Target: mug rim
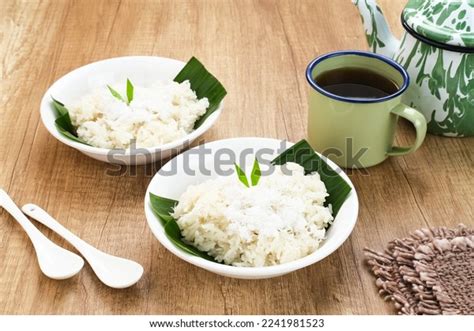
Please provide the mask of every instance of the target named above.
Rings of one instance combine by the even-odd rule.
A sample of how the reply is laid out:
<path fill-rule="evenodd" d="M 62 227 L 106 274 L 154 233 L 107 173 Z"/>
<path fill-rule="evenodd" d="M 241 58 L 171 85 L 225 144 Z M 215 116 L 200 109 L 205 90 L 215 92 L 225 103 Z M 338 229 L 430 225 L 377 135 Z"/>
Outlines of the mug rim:
<path fill-rule="evenodd" d="M 336 51 L 324 54 L 316 58 L 309 63 L 306 70 L 306 78 L 311 87 L 322 94 L 333 99 L 340 101 L 352 103 L 374 103 L 383 102 L 398 97 L 408 88 L 410 81 L 408 73 L 399 63 L 388 57 L 375 53 L 364 51 L 349 50 L 347 51 Z M 312 74 L 316 65 L 327 59 L 339 56 L 345 56 L 348 55 L 354 55 L 377 59 L 389 65 L 398 71 L 403 78 L 403 84 L 395 93 L 379 98 L 357 98 L 340 96 L 329 92 L 319 85 L 316 82 Z"/>

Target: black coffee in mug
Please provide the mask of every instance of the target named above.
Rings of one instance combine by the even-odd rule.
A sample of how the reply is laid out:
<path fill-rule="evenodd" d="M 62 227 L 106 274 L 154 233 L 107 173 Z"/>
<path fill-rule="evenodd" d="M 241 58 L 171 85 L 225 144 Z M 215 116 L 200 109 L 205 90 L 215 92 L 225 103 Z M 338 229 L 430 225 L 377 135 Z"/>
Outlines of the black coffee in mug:
<path fill-rule="evenodd" d="M 369 69 L 354 67 L 346 67 L 329 70 L 322 73 L 314 78 L 317 84 L 327 91 L 338 96 L 354 98 L 375 99 L 384 97 L 393 94 L 399 90 L 399 88 L 396 83 L 380 74 Z"/>

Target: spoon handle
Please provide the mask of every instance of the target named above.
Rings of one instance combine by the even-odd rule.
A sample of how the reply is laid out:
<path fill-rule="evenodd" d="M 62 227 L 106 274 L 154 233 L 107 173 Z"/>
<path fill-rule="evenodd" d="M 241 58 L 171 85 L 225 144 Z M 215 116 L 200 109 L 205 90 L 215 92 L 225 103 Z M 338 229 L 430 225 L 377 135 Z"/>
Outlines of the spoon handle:
<path fill-rule="evenodd" d="M 50 242 L 27 218 L 18 207 L 10 197 L 4 190 L 0 189 L 0 204 L 6 211 L 12 215 L 15 220 L 19 223 L 29 237 L 35 248 L 43 247 L 46 242 Z"/>
<path fill-rule="evenodd" d="M 84 241 L 67 229 L 40 207 L 34 204 L 27 204 L 22 207 L 22 211 L 27 215 L 33 218 L 39 222 L 52 230 L 62 237 L 67 241 L 74 247 L 87 259 L 89 255 L 97 251 L 97 249 Z"/>

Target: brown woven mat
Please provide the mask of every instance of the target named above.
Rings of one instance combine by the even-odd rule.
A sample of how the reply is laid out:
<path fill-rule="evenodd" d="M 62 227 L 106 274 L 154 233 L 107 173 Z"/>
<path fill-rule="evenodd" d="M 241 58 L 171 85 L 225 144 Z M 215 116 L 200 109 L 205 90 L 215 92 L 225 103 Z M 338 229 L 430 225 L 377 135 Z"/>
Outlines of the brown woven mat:
<path fill-rule="evenodd" d="M 365 249 L 368 264 L 376 278 L 376 284 L 379 289 L 379 293 L 387 300 L 391 300 L 400 314 L 474 314 L 474 230 L 461 225 L 456 229 L 438 228 L 417 230 L 408 237 L 403 239 L 396 239 L 390 242 L 385 252 L 377 252 L 370 249 Z"/>

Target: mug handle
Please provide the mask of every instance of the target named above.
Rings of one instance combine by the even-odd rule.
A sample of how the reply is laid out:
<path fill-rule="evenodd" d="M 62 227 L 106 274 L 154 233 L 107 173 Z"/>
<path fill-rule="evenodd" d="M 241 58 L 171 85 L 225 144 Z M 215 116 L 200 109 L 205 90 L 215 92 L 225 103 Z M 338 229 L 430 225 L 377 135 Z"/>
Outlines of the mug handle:
<path fill-rule="evenodd" d="M 390 151 L 386 152 L 388 156 L 399 156 L 408 154 L 413 152 L 419 148 L 423 141 L 426 135 L 427 127 L 426 119 L 421 113 L 414 109 L 404 104 L 399 104 L 390 111 L 396 115 L 404 118 L 411 122 L 415 128 L 416 132 L 416 138 L 414 144 L 410 146 L 405 147 L 393 146 Z"/>

